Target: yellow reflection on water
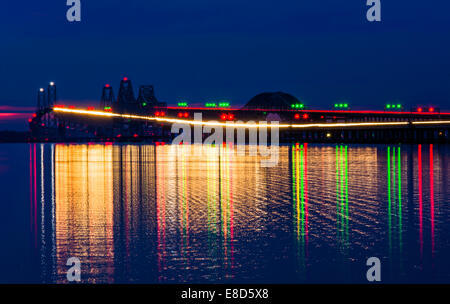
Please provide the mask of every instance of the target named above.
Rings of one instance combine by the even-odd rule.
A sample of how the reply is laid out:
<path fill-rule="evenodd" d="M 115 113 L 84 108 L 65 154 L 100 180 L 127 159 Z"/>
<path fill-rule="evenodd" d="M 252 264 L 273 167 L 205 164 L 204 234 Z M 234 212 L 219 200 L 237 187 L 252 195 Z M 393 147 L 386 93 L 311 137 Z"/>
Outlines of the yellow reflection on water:
<path fill-rule="evenodd" d="M 114 270 L 113 215 L 112 161 L 112 146 L 104 145 L 55 145 L 55 158 L 56 242 L 57 282 L 67 282 L 66 273 L 69 267 L 65 264 L 70 257 L 76 257 L 80 259 L 82 264 L 82 275 L 85 274 L 87 282 L 111 282 Z M 98 260 L 102 262 L 99 268 Z"/>
<path fill-rule="evenodd" d="M 308 253 L 308 170 L 307 166 L 308 160 L 307 155 L 308 147 L 306 143 L 301 145 L 298 143 L 292 146 L 292 160 L 293 194 L 292 196 L 294 204 L 293 212 L 295 220 L 297 249 L 296 252 L 298 259 L 299 270 L 304 279 L 306 275 L 305 269 L 306 267 L 306 261 Z"/>
<path fill-rule="evenodd" d="M 304 144 L 291 147 L 280 147 L 279 163 L 274 167 L 266 168 L 261 166 L 262 156 L 238 155 L 236 147 L 228 145 L 199 146 L 195 145 L 55 145 L 55 176 L 56 249 L 58 282 L 66 282 L 67 258 L 78 257 L 82 263 L 82 280 L 86 282 L 110 282 L 116 279 L 127 281 L 192 282 L 198 279 L 216 281 L 232 278 L 245 271 L 242 257 L 263 249 L 264 243 L 270 233 L 270 241 L 276 242 L 276 237 L 286 232 L 291 233 L 291 228 L 284 225 L 294 216 L 294 233 L 299 268 L 306 269 L 310 244 L 319 237 L 344 252 L 351 238 L 366 239 L 371 236 L 351 223 L 355 220 L 375 223 L 377 211 L 382 204 L 373 199 L 379 191 L 372 181 L 378 179 L 377 149 L 341 146 L 320 147 Z M 255 259 L 251 267 L 262 268 L 267 261 Z M 376 229 L 374 223 L 364 229 Z"/>

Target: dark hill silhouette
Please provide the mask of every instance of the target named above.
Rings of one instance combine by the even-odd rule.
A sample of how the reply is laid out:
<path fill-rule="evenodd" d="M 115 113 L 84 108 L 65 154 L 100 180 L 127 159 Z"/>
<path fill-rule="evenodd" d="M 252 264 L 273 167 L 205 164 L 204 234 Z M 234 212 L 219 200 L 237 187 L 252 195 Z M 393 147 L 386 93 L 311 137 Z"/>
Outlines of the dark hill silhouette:
<path fill-rule="evenodd" d="M 262 93 L 257 95 L 250 100 L 243 108 L 246 109 L 254 109 L 258 108 L 263 109 L 290 109 L 292 104 L 300 103 L 298 99 L 291 95 L 283 92 L 268 92 Z"/>

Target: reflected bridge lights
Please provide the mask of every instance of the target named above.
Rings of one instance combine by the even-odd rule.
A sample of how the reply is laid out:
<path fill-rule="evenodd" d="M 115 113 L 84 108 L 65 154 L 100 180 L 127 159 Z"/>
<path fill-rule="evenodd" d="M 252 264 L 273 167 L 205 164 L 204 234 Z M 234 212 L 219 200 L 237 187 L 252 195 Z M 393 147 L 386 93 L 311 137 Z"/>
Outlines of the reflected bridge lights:
<path fill-rule="evenodd" d="M 223 143 L 230 145 L 236 143 L 238 155 L 243 156 L 246 152 L 245 146 L 249 145 L 249 154 L 255 157 L 258 153 L 263 157 L 261 160 L 261 166 L 266 167 L 273 167 L 278 164 L 279 156 L 279 126 L 278 121 L 273 121 L 269 124 L 265 121 L 258 124 L 255 122 L 239 122 L 230 121 L 235 118 L 233 114 L 228 114 L 226 118 L 230 120 L 223 124 L 218 124 L 214 122 L 202 122 L 202 113 L 194 113 L 194 119 L 191 123 L 181 120 L 175 122 L 171 128 L 171 133 L 178 134 L 172 141 L 172 145 L 192 144 L 192 131 L 194 134 L 194 144 L 214 145 L 219 146 Z M 270 126 L 270 148 L 268 144 L 268 126 Z M 203 140 L 204 135 L 209 135 Z M 246 135 L 248 132 L 248 143 Z"/>

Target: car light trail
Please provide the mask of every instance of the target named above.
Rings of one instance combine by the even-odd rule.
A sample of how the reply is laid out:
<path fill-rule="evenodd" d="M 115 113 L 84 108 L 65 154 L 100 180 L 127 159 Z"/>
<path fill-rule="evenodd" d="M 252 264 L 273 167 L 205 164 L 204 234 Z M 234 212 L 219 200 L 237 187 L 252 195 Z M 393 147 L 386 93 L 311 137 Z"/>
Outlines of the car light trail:
<path fill-rule="evenodd" d="M 416 125 L 439 124 L 450 124 L 450 120 L 429 121 L 393 122 L 363 122 L 341 123 L 322 123 L 300 124 L 271 124 L 263 123 L 257 124 L 222 122 L 209 121 L 209 122 L 194 120 L 179 119 L 137 115 L 129 114 L 107 113 L 99 111 L 69 109 L 56 107 L 52 109 L 57 112 L 105 117 L 114 117 L 130 119 L 136 119 L 161 122 L 177 123 L 181 123 L 195 125 L 202 125 L 216 127 L 223 127 L 252 128 L 265 127 L 269 128 L 273 127 L 284 128 L 340 128 L 363 127 L 404 126 L 411 124 Z"/>
<path fill-rule="evenodd" d="M 417 125 L 436 124 L 450 124 L 450 120 L 442 120 L 438 121 L 417 121 L 411 123 Z"/>

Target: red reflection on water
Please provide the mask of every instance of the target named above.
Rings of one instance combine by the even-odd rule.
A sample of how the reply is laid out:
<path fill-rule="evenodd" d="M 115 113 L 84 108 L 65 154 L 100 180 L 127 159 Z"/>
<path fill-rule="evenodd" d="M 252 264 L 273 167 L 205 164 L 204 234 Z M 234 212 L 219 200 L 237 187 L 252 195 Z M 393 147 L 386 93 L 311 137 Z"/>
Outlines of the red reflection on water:
<path fill-rule="evenodd" d="M 30 232 L 34 231 L 33 230 L 33 175 L 32 156 L 32 146 L 30 143 L 29 148 L 29 159 L 30 177 L 29 183 L 30 187 Z"/>
<path fill-rule="evenodd" d="M 180 155 L 181 159 L 179 164 L 181 172 L 180 189 L 179 193 L 180 197 L 179 201 L 180 219 L 179 218 L 180 224 L 180 231 L 181 235 L 180 242 L 180 246 L 183 257 L 185 252 L 189 245 L 189 210 L 188 191 L 187 186 L 188 188 L 188 177 L 187 170 L 188 160 L 186 159 L 186 155 L 183 153 Z M 182 146 L 180 149 L 185 150 Z M 185 151 L 180 151 L 181 152 Z"/>
<path fill-rule="evenodd" d="M 128 208 L 131 203 L 131 198 L 129 201 L 128 192 L 128 168 L 126 168 L 125 173 L 125 183 L 124 181 L 125 190 L 123 195 L 124 207 L 124 215 L 125 236 L 126 258 L 126 262 L 125 264 L 128 270 L 129 265 L 130 249 L 129 242 L 130 244 L 130 233 L 129 220 L 130 220 L 129 216 L 129 212 Z M 125 147 L 124 151 L 124 155 L 123 159 L 125 160 L 125 166 L 129 165 L 131 166 L 132 162 L 128 163 L 127 152 L 127 148 Z M 132 168 L 129 169 L 132 170 Z"/>
<path fill-rule="evenodd" d="M 232 181 L 233 177 L 232 165 L 233 161 L 230 157 L 230 151 L 232 151 L 232 145 L 224 143 L 222 150 L 223 156 L 223 161 L 220 165 L 222 169 L 220 173 L 221 175 L 220 183 L 221 201 L 220 203 L 222 215 L 223 231 L 223 251 L 225 263 L 225 268 L 230 267 L 231 271 L 234 267 L 234 220 L 233 197 L 233 193 L 232 189 L 233 185 Z M 227 271 L 227 275 L 234 276 L 233 272 L 229 273 Z"/>
<path fill-rule="evenodd" d="M 36 248 L 37 246 L 37 188 L 36 165 L 36 144 L 33 144 L 33 221 L 32 225 L 34 233 L 34 244 Z"/>
<path fill-rule="evenodd" d="M 166 215 L 165 192 L 165 168 L 164 161 L 160 159 L 160 153 L 158 153 L 159 147 L 157 149 L 155 146 L 155 154 L 157 170 L 157 177 L 156 175 L 157 183 L 156 195 L 157 201 L 157 230 L 158 236 L 157 240 L 158 244 L 158 269 L 160 273 L 165 267 L 166 238 Z M 161 276 L 159 279 L 162 280 Z"/>
<path fill-rule="evenodd" d="M 419 201 L 419 223 L 420 243 L 420 251 L 421 259 L 423 256 L 423 210 L 422 189 L 422 146 L 420 143 L 418 146 L 418 181 Z"/>
<path fill-rule="evenodd" d="M 231 254 L 231 267 L 233 270 L 234 266 L 234 221 L 233 214 L 234 216 L 233 207 L 233 193 L 232 188 L 233 190 L 232 178 L 233 174 L 231 164 L 228 164 L 229 169 L 231 167 L 229 175 L 229 179 L 230 199 L 230 234 Z M 230 150 L 232 150 L 232 144 L 230 144 Z"/>
<path fill-rule="evenodd" d="M 307 162 L 308 164 L 307 157 L 307 151 L 308 145 L 306 142 L 304 145 L 304 184 L 305 184 L 304 188 L 304 192 L 305 212 L 305 232 L 306 252 L 306 256 L 308 256 L 308 171 Z"/>
<path fill-rule="evenodd" d="M 435 246 L 434 239 L 434 174 L 433 153 L 433 144 L 430 144 L 430 195 L 430 202 L 431 222 L 431 238 L 432 252 L 432 256 L 434 256 L 434 250 Z"/>
<path fill-rule="evenodd" d="M 35 238 L 36 243 L 37 241 L 37 178 L 36 171 L 37 173 L 36 156 L 36 144 L 34 144 L 34 159 L 33 157 L 34 165 L 34 224 Z"/>
<path fill-rule="evenodd" d="M 185 201 L 185 217 L 186 237 L 186 245 L 189 246 L 189 202 L 187 190 L 188 184 L 188 178 L 186 170 L 186 161 L 184 164 L 184 175 L 185 183 L 184 187 Z"/>
<path fill-rule="evenodd" d="M 233 200 L 232 183 L 232 179 L 230 175 L 230 178 L 230 222 L 230 234 L 231 254 L 231 268 L 234 268 L 234 227 L 234 223 L 233 214 L 234 216 L 233 207 Z"/>

